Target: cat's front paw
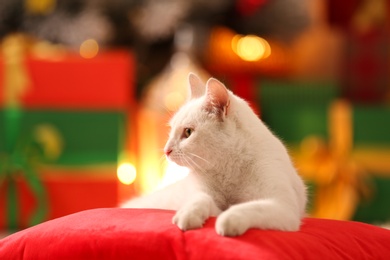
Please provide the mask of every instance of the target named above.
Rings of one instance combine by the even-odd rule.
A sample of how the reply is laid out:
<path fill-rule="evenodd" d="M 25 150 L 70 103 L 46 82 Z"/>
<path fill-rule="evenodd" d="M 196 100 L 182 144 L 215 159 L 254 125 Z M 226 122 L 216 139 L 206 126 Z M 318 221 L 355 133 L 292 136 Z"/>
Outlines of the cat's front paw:
<path fill-rule="evenodd" d="M 207 217 L 208 218 L 209 217 L 207 213 L 207 209 L 203 209 L 200 207 L 183 207 L 183 208 L 176 212 L 175 216 L 173 217 L 172 222 L 177 225 L 180 229 L 184 231 L 194 229 L 201 228 L 203 225 Z"/>
<path fill-rule="evenodd" d="M 238 236 L 246 232 L 249 227 L 247 222 L 245 216 L 244 216 L 238 212 L 232 211 L 227 210 L 218 216 L 215 227 L 218 234 L 222 236 Z"/>

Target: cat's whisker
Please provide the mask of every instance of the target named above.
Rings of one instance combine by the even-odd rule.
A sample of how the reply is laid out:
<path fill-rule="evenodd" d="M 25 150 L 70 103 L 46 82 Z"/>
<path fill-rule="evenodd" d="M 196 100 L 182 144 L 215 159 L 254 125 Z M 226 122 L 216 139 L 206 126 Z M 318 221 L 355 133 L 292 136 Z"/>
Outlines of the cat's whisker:
<path fill-rule="evenodd" d="M 153 150 L 158 151 L 159 154 L 161 154 L 160 161 L 163 161 L 161 160 L 166 159 L 165 155 L 164 148 L 157 148 L 159 149 L 155 149 Z"/>
<path fill-rule="evenodd" d="M 176 112 L 169 108 L 174 104 L 161 102 L 155 105 L 163 115 L 175 114 L 168 125 L 171 130 L 169 134 L 166 149 L 152 149 L 150 156 L 156 160 L 160 157 L 160 170 L 165 171 L 164 181 L 184 170 L 173 163 L 189 168 L 192 174 L 173 186 L 168 186 L 156 193 L 135 199 L 131 205 L 141 208 L 148 207 L 178 210 L 174 218 L 174 223 L 180 223 L 179 227 L 184 230 L 195 228 L 193 223 L 202 223 L 211 215 L 224 211 L 217 219 L 215 226 L 218 234 L 226 236 L 234 236 L 243 234 L 249 228 L 272 229 L 288 231 L 294 231 L 298 229 L 305 211 L 307 197 L 304 183 L 296 172 L 283 145 L 262 122 L 246 102 L 236 96 L 217 80 L 210 78 L 205 85 L 196 75 L 190 74 L 188 78 L 190 97 L 185 107 Z M 163 126 L 159 131 L 164 134 L 168 127 Z"/>
<path fill-rule="evenodd" d="M 162 155 L 159 160 L 160 164 L 164 163 L 165 161 L 166 163 L 166 159 L 165 155 Z"/>
<path fill-rule="evenodd" d="M 183 155 L 183 157 L 188 164 L 194 166 L 199 169 L 199 171 L 203 174 L 205 174 L 205 170 L 200 166 L 191 158 L 187 156 L 185 158 Z"/>
<path fill-rule="evenodd" d="M 191 155 L 195 157 L 200 159 L 209 164 L 211 164 L 209 161 L 196 154 L 192 153 L 188 153 Z"/>
<path fill-rule="evenodd" d="M 166 155 L 162 155 L 160 158 L 160 167 L 162 168 L 166 168 L 169 163 L 169 162 L 165 156 Z"/>
<path fill-rule="evenodd" d="M 171 117 L 173 116 L 175 112 L 178 108 L 175 109 L 175 111 L 170 110 L 166 105 L 160 105 L 160 108 L 163 110 Z"/>
<path fill-rule="evenodd" d="M 195 164 L 194 164 L 193 160 L 192 162 L 188 160 L 187 159 L 183 154 L 181 157 L 186 163 L 187 164 L 192 167 L 195 166 L 198 168 L 200 168 Z"/>
<path fill-rule="evenodd" d="M 157 109 L 160 110 L 162 110 L 168 113 L 170 112 L 166 105 L 164 104 L 155 104 Z"/>

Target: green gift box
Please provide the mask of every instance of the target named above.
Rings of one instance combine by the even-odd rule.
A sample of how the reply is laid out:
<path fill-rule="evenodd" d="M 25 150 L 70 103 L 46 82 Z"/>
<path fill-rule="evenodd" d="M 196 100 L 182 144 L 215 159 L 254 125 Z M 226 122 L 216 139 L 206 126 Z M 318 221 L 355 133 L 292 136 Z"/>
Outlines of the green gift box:
<path fill-rule="evenodd" d="M 3 41 L 0 59 L 0 227 L 18 228 L 36 224 L 44 220 L 58 217 L 88 208 L 116 206 L 118 202 L 116 170 L 119 156 L 128 147 L 130 116 L 134 101 L 133 92 L 134 60 L 131 52 L 124 50 L 101 51 L 95 57 L 88 59 L 83 58 L 77 53 L 69 52 L 48 52 L 42 56 L 34 52 L 34 43 L 20 35 L 11 35 Z M 35 133 L 38 128 L 46 132 L 51 128 L 52 134 L 46 134 L 46 146 L 36 139 Z M 44 150 L 51 145 L 51 155 Z M 53 138 L 53 131 L 57 133 L 57 137 Z"/>
<path fill-rule="evenodd" d="M 21 121 L 21 135 L 24 135 L 36 126 L 43 125 L 49 125 L 57 129 L 61 137 L 63 144 L 63 148 L 59 157 L 51 163 L 59 165 L 71 165 L 75 166 L 79 165 L 100 164 L 108 163 L 115 164 L 118 158 L 118 153 L 121 147 L 119 145 L 123 138 L 119 135 L 123 133 L 124 121 L 127 115 L 123 112 L 109 111 L 73 111 L 65 110 L 61 111 L 45 110 L 29 110 L 24 112 Z M 0 129 L 0 140 L 4 138 L 4 134 L 3 129 Z M 5 140 L 0 141 L 5 143 Z"/>
<path fill-rule="evenodd" d="M 41 126 L 49 126 L 58 132 L 61 140 L 62 146 L 59 157 L 38 168 L 37 175 L 46 193 L 47 205 L 47 218 L 51 219 L 57 217 L 84 209 L 95 207 L 112 207 L 118 204 L 117 191 L 116 168 L 119 154 L 122 148 L 123 132 L 126 116 L 125 112 L 105 111 L 61 111 L 29 110 L 24 112 L 20 119 L 21 129 L 19 139 L 29 135 L 31 130 Z M 31 224 L 26 215 L 31 215 L 38 202 L 33 199 L 34 195 L 24 179 L 16 177 L 16 189 L 19 198 L 14 200 L 13 205 L 6 205 L 5 196 L 0 199 L 0 211 L 2 211 L 0 219 L 0 227 L 5 225 L 5 209 L 11 207 L 17 207 L 19 222 L 12 225 L 18 227 L 25 227 Z M 5 154 L 4 146 L 5 140 L 4 128 L 0 128 L 0 153 Z M 4 111 L 0 111 L 0 117 L 2 121 L 5 115 Z M 70 198 L 75 198 L 75 193 L 80 193 L 72 202 Z M 57 201 L 61 201 L 62 205 L 56 205 Z M 57 193 L 62 189 L 62 194 Z"/>
<path fill-rule="evenodd" d="M 368 170 L 371 177 L 372 194 L 366 199 L 359 204 L 354 218 L 359 221 L 374 223 L 389 221 L 390 217 L 390 203 L 389 205 L 390 194 L 390 107 L 383 106 L 361 106 L 355 105 L 353 108 L 353 114 L 354 148 L 353 155 L 358 158 L 362 163 L 364 168 Z"/>
<path fill-rule="evenodd" d="M 272 130 L 276 135 L 280 137 L 286 142 L 290 144 L 299 144 L 307 135 L 318 135 L 328 140 L 327 123 L 327 111 L 330 104 L 338 95 L 338 86 L 331 82 L 312 83 L 314 82 L 280 81 L 262 80 L 257 90 L 257 99 L 262 112 L 261 115 L 262 119 Z"/>
<path fill-rule="evenodd" d="M 299 152 L 299 147 L 308 136 L 317 136 L 321 138 L 327 143 L 331 141 L 332 137 L 329 131 L 329 110 L 332 104 L 339 96 L 339 89 L 336 83 L 328 82 L 310 82 L 279 80 L 261 80 L 257 89 L 257 100 L 261 109 L 261 117 L 271 130 L 285 142 L 292 152 L 293 156 Z M 369 176 L 367 185 L 370 190 L 370 195 L 360 200 L 354 213 L 353 219 L 368 222 L 376 222 L 385 221 L 390 218 L 390 207 L 387 201 L 390 197 L 390 168 L 381 161 L 390 161 L 390 114 L 390 108 L 382 106 L 364 106 L 352 105 L 350 109 L 352 114 L 351 125 L 353 147 L 350 156 L 357 164 Z M 316 191 L 316 183 L 308 182 L 315 195 Z M 375 154 L 370 157 L 366 154 Z"/>

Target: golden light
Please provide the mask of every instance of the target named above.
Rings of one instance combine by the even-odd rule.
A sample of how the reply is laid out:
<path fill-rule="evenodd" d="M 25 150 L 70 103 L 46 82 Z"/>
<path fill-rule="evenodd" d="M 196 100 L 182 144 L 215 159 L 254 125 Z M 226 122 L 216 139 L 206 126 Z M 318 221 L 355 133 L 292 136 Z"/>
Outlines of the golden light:
<path fill-rule="evenodd" d="M 87 39 L 89 40 L 85 40 L 80 46 L 80 50 L 79 51 L 81 56 L 84 58 L 88 59 L 93 58 L 98 54 L 99 50 L 99 46 L 96 40 L 92 39 Z"/>
<path fill-rule="evenodd" d="M 237 35 L 232 38 L 231 46 L 234 52 L 242 59 L 246 61 L 256 61 L 267 58 L 271 53 L 271 49 L 269 43 L 264 39 L 260 37 L 254 35 L 240 36 L 242 35 Z"/>
<path fill-rule="evenodd" d="M 117 170 L 117 176 L 120 182 L 126 185 L 130 185 L 131 184 L 135 181 L 136 177 L 136 169 L 132 164 L 128 163 L 123 163 L 121 164 L 120 164 Z"/>
<path fill-rule="evenodd" d="M 166 108 L 170 111 L 175 111 L 184 103 L 185 99 L 181 93 L 175 91 L 170 93 L 169 93 L 165 96 L 164 100 L 164 104 Z"/>
<path fill-rule="evenodd" d="M 25 7 L 27 11 L 33 14 L 42 15 L 46 15 L 52 12 L 54 9 L 56 5 L 56 1 L 54 0 L 25 0 L 24 3 Z"/>
<path fill-rule="evenodd" d="M 271 54 L 271 47 L 269 43 L 264 39 L 260 37 L 258 37 L 263 46 L 264 50 L 263 57 L 262 55 L 262 59 L 268 58 Z"/>
<path fill-rule="evenodd" d="M 231 47 L 235 54 L 236 53 L 238 56 L 237 49 L 238 42 L 243 36 L 244 35 L 237 34 L 231 39 Z"/>

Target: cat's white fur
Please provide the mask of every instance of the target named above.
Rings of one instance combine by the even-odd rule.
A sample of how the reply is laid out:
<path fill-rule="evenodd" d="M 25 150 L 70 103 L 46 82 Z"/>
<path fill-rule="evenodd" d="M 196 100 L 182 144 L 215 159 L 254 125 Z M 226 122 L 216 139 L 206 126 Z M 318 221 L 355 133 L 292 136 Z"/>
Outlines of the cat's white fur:
<path fill-rule="evenodd" d="M 200 228 L 209 216 L 217 216 L 216 233 L 225 236 L 234 236 L 242 234 L 250 228 L 269 229 L 288 231 L 298 231 L 304 213 L 307 199 L 305 185 L 297 173 L 282 142 L 270 132 L 245 101 L 235 95 L 216 79 L 210 77 L 205 86 L 195 74 L 189 74 L 189 83 L 191 90 L 191 97 L 172 118 L 170 136 L 164 149 L 168 159 L 179 165 L 189 168 L 190 174 L 184 179 L 158 192 L 132 200 L 122 206 L 127 207 L 161 208 L 177 210 L 172 222 L 183 230 Z M 186 128 L 193 130 L 189 136 L 185 134 Z"/>

